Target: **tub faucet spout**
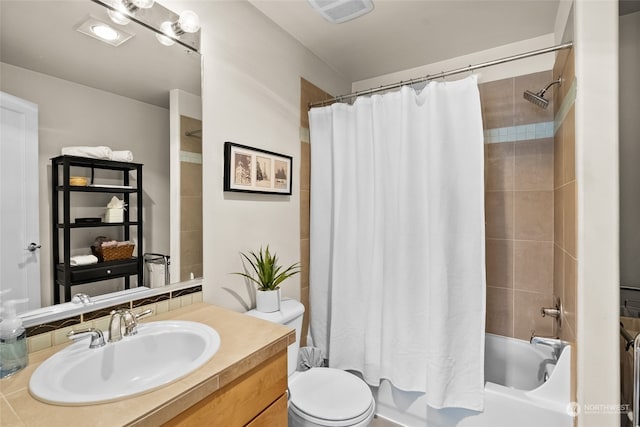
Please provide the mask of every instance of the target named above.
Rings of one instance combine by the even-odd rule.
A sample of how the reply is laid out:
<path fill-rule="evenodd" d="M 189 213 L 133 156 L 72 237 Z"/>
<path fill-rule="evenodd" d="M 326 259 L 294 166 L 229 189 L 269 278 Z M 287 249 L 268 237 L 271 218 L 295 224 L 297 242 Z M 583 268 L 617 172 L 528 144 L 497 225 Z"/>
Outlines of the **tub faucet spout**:
<path fill-rule="evenodd" d="M 545 345 L 551 347 L 554 357 L 557 362 L 563 349 L 568 343 L 556 337 L 544 337 L 535 335 L 535 331 L 533 331 L 530 339 L 530 343 L 534 345 Z"/>

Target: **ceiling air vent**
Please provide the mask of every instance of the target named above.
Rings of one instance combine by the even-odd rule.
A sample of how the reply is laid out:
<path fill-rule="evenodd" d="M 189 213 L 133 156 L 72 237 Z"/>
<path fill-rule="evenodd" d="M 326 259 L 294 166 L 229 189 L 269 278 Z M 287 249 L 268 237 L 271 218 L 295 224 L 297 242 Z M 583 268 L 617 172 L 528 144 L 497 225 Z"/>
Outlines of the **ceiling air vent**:
<path fill-rule="evenodd" d="M 361 16 L 373 10 L 374 6 L 373 5 L 372 0 L 308 0 L 312 7 L 328 21 L 335 24 L 343 23 Z"/>

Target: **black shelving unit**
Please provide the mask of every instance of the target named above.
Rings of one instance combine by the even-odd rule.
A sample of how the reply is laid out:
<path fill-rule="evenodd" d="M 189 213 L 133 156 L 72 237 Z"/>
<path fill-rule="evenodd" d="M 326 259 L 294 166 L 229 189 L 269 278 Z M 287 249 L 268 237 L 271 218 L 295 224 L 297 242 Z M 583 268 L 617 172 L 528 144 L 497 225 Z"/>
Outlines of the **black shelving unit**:
<path fill-rule="evenodd" d="M 130 289 L 130 276 L 137 275 L 139 284 L 143 284 L 143 250 L 142 246 L 143 226 L 142 164 L 63 155 L 51 159 L 52 167 L 52 249 L 54 304 L 71 301 L 71 288 L 76 285 L 124 277 L 124 289 Z M 71 230 L 99 227 L 123 227 L 125 240 L 131 240 L 131 227 L 135 228 L 137 237 L 136 248 L 136 256 L 129 259 L 101 262 L 92 265 L 70 266 L 71 248 Z M 124 210 L 124 222 L 116 223 L 93 222 L 89 223 L 76 223 L 71 221 L 71 193 L 93 193 L 122 194 L 126 206 L 130 206 L 130 197 L 133 193 L 136 197 L 137 216 L 133 222 L 129 215 L 130 209 Z M 122 186 L 99 186 L 94 183 L 95 169 L 118 171 L 122 173 Z M 82 167 L 91 170 L 90 186 L 73 186 L 69 183 L 71 167 Z M 136 187 L 130 186 L 130 173 L 136 175 Z M 60 286 L 64 287 L 64 300 L 60 301 Z M 62 215 L 60 215 L 60 196 L 62 196 Z M 60 250 L 60 239 L 62 239 L 62 254 Z"/>

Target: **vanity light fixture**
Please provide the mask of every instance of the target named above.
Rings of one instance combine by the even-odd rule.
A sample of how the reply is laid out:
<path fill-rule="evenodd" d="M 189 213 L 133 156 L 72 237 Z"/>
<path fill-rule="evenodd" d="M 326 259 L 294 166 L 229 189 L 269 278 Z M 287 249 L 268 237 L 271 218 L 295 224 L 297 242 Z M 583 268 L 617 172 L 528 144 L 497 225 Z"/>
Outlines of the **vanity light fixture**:
<path fill-rule="evenodd" d="M 120 25 L 126 25 L 131 21 L 128 15 L 135 14 L 140 9 L 149 9 L 153 7 L 155 0 L 114 0 L 110 3 L 113 9 L 108 9 L 107 13 L 113 22 Z"/>
<path fill-rule="evenodd" d="M 114 0 L 113 2 L 115 9 L 125 9 L 131 13 L 133 13 L 139 9 L 148 9 L 153 7 L 155 0 Z"/>
<path fill-rule="evenodd" d="M 179 44 L 192 51 L 199 52 L 200 44 L 200 21 L 198 16 L 194 11 L 186 10 L 178 14 L 166 8 L 154 0 L 91 0 L 94 2 L 105 6 L 111 20 L 118 25 L 125 25 L 132 21 L 136 22 L 156 32 L 156 36 L 159 42 L 168 46 L 175 44 Z"/>
<path fill-rule="evenodd" d="M 190 10 L 186 10 L 179 14 L 179 19 L 175 22 L 164 21 L 160 26 L 161 31 L 168 36 L 174 38 L 182 35 L 186 33 L 196 33 L 200 28 L 200 23 L 198 15 L 194 12 Z"/>
<path fill-rule="evenodd" d="M 164 34 L 156 33 L 155 35 L 158 41 L 159 42 L 164 45 L 167 46 L 171 46 L 175 44 L 174 40 Z"/>
<path fill-rule="evenodd" d="M 108 15 L 113 22 L 120 25 L 126 25 L 132 21 L 126 16 L 126 14 L 118 10 L 114 10 L 108 9 L 107 11 Z"/>
<path fill-rule="evenodd" d="M 160 43 L 166 46 L 170 46 L 174 44 L 174 39 L 177 38 L 186 33 L 196 33 L 200 28 L 200 23 L 198 15 L 194 12 L 190 10 L 186 10 L 179 14 L 179 19 L 175 22 L 165 21 L 159 26 L 163 34 L 157 33 L 156 37 Z"/>
<path fill-rule="evenodd" d="M 130 39 L 134 34 L 115 28 L 109 24 L 98 19 L 92 16 L 89 16 L 75 27 L 76 31 L 116 47 Z"/>

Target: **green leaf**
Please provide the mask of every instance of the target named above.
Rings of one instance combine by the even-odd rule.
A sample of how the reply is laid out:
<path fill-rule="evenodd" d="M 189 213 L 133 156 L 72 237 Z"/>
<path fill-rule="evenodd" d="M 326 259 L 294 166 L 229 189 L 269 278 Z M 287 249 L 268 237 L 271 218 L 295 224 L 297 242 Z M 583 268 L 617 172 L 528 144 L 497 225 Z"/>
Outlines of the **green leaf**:
<path fill-rule="evenodd" d="M 258 290 L 276 290 L 283 281 L 292 276 L 300 272 L 300 263 L 295 263 L 283 270 L 283 266 L 278 265 L 278 259 L 275 253 L 271 254 L 268 244 L 266 249 L 260 248 L 257 254 L 252 251 L 248 251 L 249 255 L 241 252 L 242 262 L 245 269 L 245 273 L 237 272 L 233 273 L 249 279 L 253 282 L 257 284 Z M 250 264 L 251 269 L 247 269 L 245 261 Z"/>

